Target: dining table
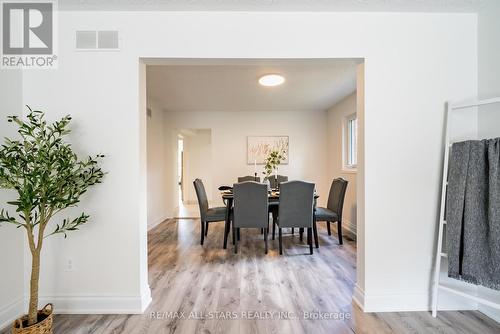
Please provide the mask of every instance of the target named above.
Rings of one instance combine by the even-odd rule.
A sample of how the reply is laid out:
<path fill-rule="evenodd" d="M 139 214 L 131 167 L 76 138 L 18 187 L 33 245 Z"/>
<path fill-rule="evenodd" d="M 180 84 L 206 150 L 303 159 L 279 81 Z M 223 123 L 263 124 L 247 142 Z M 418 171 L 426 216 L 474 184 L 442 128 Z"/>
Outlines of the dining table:
<path fill-rule="evenodd" d="M 233 188 L 229 186 L 222 186 L 218 188 L 221 193 L 222 199 L 226 206 L 225 227 L 224 240 L 224 244 L 223 248 L 226 249 L 227 245 L 228 236 L 230 232 L 231 224 L 231 214 L 233 206 L 234 198 Z M 280 194 L 279 189 L 269 189 L 268 192 L 268 197 L 269 203 L 278 202 L 279 204 L 279 196 Z M 319 196 L 315 190 L 314 195 L 314 208 L 316 208 L 317 198 L 318 200 Z M 316 224 L 313 223 L 313 228 L 316 229 Z M 315 234 L 315 239 L 317 239 L 317 233 L 313 233 Z M 317 240 L 314 241 L 318 244 Z M 273 220 L 273 224 L 275 223 Z M 313 218 L 314 220 L 314 213 Z M 239 241 L 239 234 L 238 239 Z M 234 245 L 234 239 L 233 242 Z"/>

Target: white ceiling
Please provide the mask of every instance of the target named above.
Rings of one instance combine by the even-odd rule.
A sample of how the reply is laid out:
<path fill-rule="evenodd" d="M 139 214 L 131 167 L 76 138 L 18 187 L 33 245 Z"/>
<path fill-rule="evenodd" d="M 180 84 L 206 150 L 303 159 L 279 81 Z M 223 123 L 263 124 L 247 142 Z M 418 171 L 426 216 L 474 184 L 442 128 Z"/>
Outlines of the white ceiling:
<path fill-rule="evenodd" d="M 59 8 L 63 10 L 160 10 L 183 11 L 296 11 L 357 11 L 362 12 L 366 11 L 397 12 L 477 12 L 485 0 L 59 0 Z"/>
<path fill-rule="evenodd" d="M 261 60 L 223 61 L 207 64 L 198 62 L 194 64 L 185 63 L 180 65 L 147 65 L 147 87 L 148 101 L 153 101 L 166 111 L 318 111 L 327 109 L 355 91 L 356 85 L 356 68 L 357 60 L 336 60 L 318 59 L 316 60 L 277 60 L 267 61 Z M 283 75 L 287 81 L 283 84 L 275 87 L 264 87 L 258 84 L 259 77 L 271 73 L 277 73 Z"/>

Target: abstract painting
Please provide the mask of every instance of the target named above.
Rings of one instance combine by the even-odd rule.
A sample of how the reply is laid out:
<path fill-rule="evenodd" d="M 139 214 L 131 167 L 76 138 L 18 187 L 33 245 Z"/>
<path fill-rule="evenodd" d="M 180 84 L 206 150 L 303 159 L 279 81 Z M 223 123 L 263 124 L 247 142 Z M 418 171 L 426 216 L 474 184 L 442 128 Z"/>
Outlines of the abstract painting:
<path fill-rule="evenodd" d="M 281 164 L 289 164 L 289 136 L 247 136 L 247 164 L 251 165 L 255 163 L 260 164 L 264 164 L 265 159 L 272 150 L 277 150 L 285 153 L 286 158 Z"/>

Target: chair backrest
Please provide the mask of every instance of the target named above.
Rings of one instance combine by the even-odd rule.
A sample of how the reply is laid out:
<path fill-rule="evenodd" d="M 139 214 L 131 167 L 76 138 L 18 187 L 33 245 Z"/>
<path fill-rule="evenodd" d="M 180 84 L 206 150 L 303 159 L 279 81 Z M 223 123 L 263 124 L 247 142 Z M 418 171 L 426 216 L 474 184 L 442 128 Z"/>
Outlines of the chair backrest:
<path fill-rule="evenodd" d="M 205 189 L 204 185 L 201 179 L 195 179 L 193 183 L 196 193 L 198 200 L 200 212 L 200 217 L 202 221 L 205 221 L 206 214 L 209 208 L 208 199 Z"/>
<path fill-rule="evenodd" d="M 252 227 L 259 228 L 268 227 L 269 214 L 268 207 L 268 198 L 267 185 L 251 181 L 239 183 L 234 184 L 233 190 L 234 196 L 234 226 L 246 228 Z"/>
<path fill-rule="evenodd" d="M 238 177 L 238 183 L 245 182 L 249 181 L 260 182 L 260 177 L 250 176 L 241 176 L 243 177 Z"/>
<path fill-rule="evenodd" d="M 314 202 L 314 191 L 315 185 L 312 183 L 301 181 L 288 181 L 280 184 L 279 216 L 279 227 L 303 227 L 307 228 L 312 227 Z"/>
<path fill-rule="evenodd" d="M 275 175 L 271 175 L 265 179 L 269 179 L 271 188 L 277 188 L 278 184 L 288 181 L 288 177 L 286 176 L 281 175 L 277 175 L 277 178 L 275 178 Z"/>
<path fill-rule="evenodd" d="M 330 190 L 328 199 L 327 208 L 333 211 L 338 214 L 340 221 L 342 217 L 343 206 L 348 182 L 348 181 L 341 178 L 337 178 L 333 180 Z"/>

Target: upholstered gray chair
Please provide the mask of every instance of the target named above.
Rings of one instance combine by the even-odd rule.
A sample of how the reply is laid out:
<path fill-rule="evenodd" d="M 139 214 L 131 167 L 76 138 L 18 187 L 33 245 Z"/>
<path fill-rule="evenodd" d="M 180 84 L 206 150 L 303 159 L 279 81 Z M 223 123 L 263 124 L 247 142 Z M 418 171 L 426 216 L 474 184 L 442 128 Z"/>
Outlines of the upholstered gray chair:
<path fill-rule="evenodd" d="M 291 181 L 281 183 L 280 188 L 280 198 L 278 219 L 279 235 L 279 251 L 282 255 L 283 244 L 282 246 L 282 228 L 290 227 L 293 228 L 307 228 L 307 237 L 310 250 L 310 254 L 313 254 L 312 237 L 313 220 L 314 200 L 314 184 L 302 181 Z"/>
<path fill-rule="evenodd" d="M 238 177 L 238 183 L 245 182 L 249 181 L 260 182 L 260 177 L 252 176 L 241 176 L 243 177 Z"/>
<path fill-rule="evenodd" d="M 238 183 L 245 182 L 249 181 L 260 182 L 260 177 L 254 176 L 241 176 L 243 177 L 238 177 Z M 261 234 L 263 234 L 263 230 L 261 230 Z"/>
<path fill-rule="evenodd" d="M 276 178 L 275 175 L 269 175 L 271 176 L 264 178 L 269 180 L 271 188 L 277 188 L 280 183 L 288 181 L 288 176 L 279 175 L 278 174 Z"/>
<path fill-rule="evenodd" d="M 263 229 L 264 231 L 265 253 L 267 254 L 268 250 L 268 244 L 267 240 L 269 216 L 268 211 L 268 200 L 267 185 L 251 181 L 234 184 L 233 190 L 234 196 L 233 237 L 234 242 L 235 240 L 235 253 L 237 253 L 238 241 L 236 236 L 240 229 L 241 228 L 256 228 Z"/>
<path fill-rule="evenodd" d="M 201 179 L 197 179 L 193 182 L 196 193 L 198 200 L 200 210 L 201 224 L 201 246 L 204 242 L 204 238 L 208 233 L 208 227 L 210 222 L 217 222 L 226 220 L 226 207 L 219 207 L 209 208 L 208 199 L 203 183 Z"/>
<path fill-rule="evenodd" d="M 330 190 L 327 204 L 327 208 L 320 207 L 316 208 L 315 213 L 315 221 L 327 221 L 327 227 L 328 235 L 331 235 L 330 223 L 337 222 L 338 232 L 338 236 L 339 244 L 342 245 L 343 244 L 342 235 L 342 217 L 343 207 L 348 181 L 341 178 L 337 178 L 333 180 Z"/>

